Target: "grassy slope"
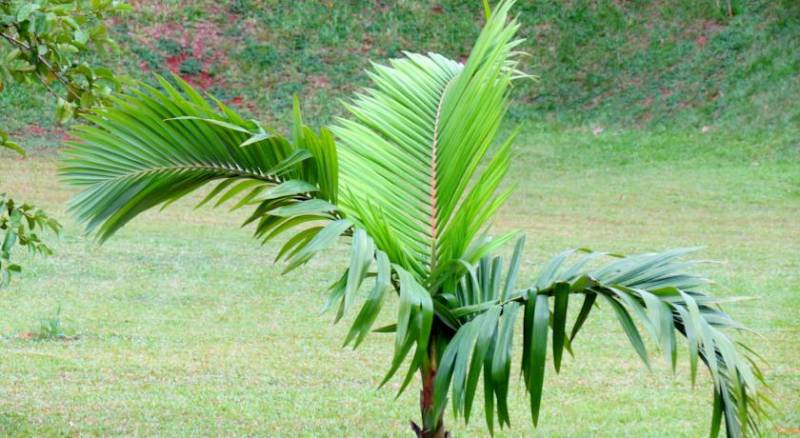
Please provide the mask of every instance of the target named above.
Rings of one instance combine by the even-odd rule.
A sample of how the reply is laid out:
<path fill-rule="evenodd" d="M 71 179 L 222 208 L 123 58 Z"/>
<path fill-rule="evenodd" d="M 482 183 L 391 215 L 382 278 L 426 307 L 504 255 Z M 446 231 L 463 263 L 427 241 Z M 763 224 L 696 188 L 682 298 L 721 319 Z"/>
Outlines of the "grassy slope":
<path fill-rule="evenodd" d="M 302 275 L 278 277 L 279 267 L 271 266 L 274 248 L 261 248 L 236 227 L 237 219 L 217 210 L 193 210 L 184 202 L 159 215 L 148 214 L 103 247 L 93 245 L 70 220 L 55 257 L 26 261 L 27 272 L 0 294 L 0 434 L 44 435 L 65 433 L 162 435 L 405 436 L 408 419 L 416 417 L 416 393 L 410 390 L 394 403 L 392 388 L 375 391 L 390 354 L 391 340 L 374 335 L 356 352 L 339 349 L 346 326 L 331 327 L 329 318 L 315 316 L 345 251 L 312 262 Z M 800 239 L 796 216 L 800 198 L 800 169 L 785 154 L 775 158 L 774 138 L 741 138 L 731 133 L 641 132 L 607 131 L 599 135 L 547 125 L 530 125 L 518 142 L 512 177 L 520 185 L 516 198 L 504 208 L 495 225 L 498 230 L 522 227 L 530 237 L 522 278 L 531 278 L 539 263 L 559 250 L 580 245 L 629 252 L 690 245 L 707 245 L 701 256 L 721 261 L 703 269 L 720 284 L 713 292 L 725 296 L 752 295 L 760 299 L 727 306 L 727 310 L 760 333 L 746 338 L 769 360 L 768 375 L 780 410 L 766 427 L 767 435 L 779 435 L 800 426 L 800 331 L 797 325 Z M 694 391 L 689 387 L 685 353 L 676 378 L 658 361 L 655 374 L 644 370 L 605 306 L 592 317 L 559 377 L 549 365 L 540 435 L 659 436 L 700 436 L 706 432 L 710 413 L 710 390 L 705 379 Z M 11 190 L 60 214 L 69 192 L 55 182 L 53 155 L 45 153 L 27 160 L 0 158 L 0 170 Z M 67 342 L 26 340 L 25 333 L 36 329 L 39 319 L 52 315 L 60 304 L 64 326 L 79 339 Z M 531 430 L 522 388 L 516 384 L 512 396 L 514 427 L 506 436 L 525 435 Z M 483 434 L 481 412 L 468 428 L 451 420 L 456 436 Z"/>
<path fill-rule="evenodd" d="M 727 17 L 724 2 L 683 0 L 676 2 L 585 0 L 566 2 L 527 0 L 517 5 L 525 51 L 531 54 L 527 70 L 541 77 L 539 82 L 519 87 L 519 104 L 513 111 L 519 119 L 556 119 L 575 124 L 611 126 L 679 126 L 697 129 L 711 124 L 734 128 L 783 129 L 800 125 L 800 55 L 800 4 L 793 0 L 732 0 L 735 16 Z M 293 94 L 301 95 L 311 120 L 325 121 L 340 112 L 338 101 L 366 82 L 363 70 L 371 60 L 382 62 L 407 50 L 433 50 L 457 59 L 465 57 L 480 27 L 482 11 L 478 0 L 409 1 L 387 0 L 316 1 L 272 0 L 137 0 L 135 13 L 113 26 L 124 53 L 112 61 L 136 78 L 156 73 L 177 72 L 219 97 L 263 119 L 276 120 L 285 117 Z M 27 124 L 52 125 L 49 107 L 42 112 L 42 90 L 11 89 L 0 94 L 0 105 L 22 109 L 12 115 L 0 113 L 0 121 L 23 133 Z"/>

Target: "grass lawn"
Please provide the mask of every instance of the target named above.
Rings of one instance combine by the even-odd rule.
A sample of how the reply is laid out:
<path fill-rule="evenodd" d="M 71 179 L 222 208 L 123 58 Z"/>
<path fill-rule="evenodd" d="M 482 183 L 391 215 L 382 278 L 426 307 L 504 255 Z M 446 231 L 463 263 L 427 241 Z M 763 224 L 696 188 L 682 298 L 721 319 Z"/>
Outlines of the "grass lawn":
<path fill-rule="evenodd" d="M 409 436 L 408 420 L 418 417 L 417 391 L 412 388 L 394 401 L 397 380 L 376 391 L 390 358 L 391 335 L 373 334 L 357 352 L 340 348 L 348 325 L 331 326 L 331 316 L 318 316 L 327 285 L 334 280 L 347 251 L 344 245 L 330 257 L 316 259 L 293 275 L 279 277 L 280 267 L 272 265 L 276 247 L 261 247 L 237 226 L 241 216 L 181 202 L 160 214 L 145 214 L 104 246 L 97 246 L 63 210 L 71 191 L 57 181 L 55 152 L 39 148 L 24 159 L 0 151 L 0 190 L 36 203 L 61 218 L 67 227 L 53 257 L 31 259 L 20 253 L 25 270 L 0 296 L 0 435 L 327 436 Z M 705 134 L 679 131 L 641 132 L 607 130 L 601 134 L 532 124 L 518 140 L 511 180 L 518 185 L 517 193 L 497 217 L 496 231 L 521 228 L 529 235 L 521 285 L 535 274 L 538 264 L 560 250 L 578 246 L 622 252 L 639 252 L 679 246 L 706 246 L 699 257 L 720 261 L 702 268 L 716 282 L 712 293 L 724 296 L 751 296 L 759 299 L 728 305 L 727 310 L 758 333 L 743 335 L 769 361 L 766 371 L 778 409 L 764 429 L 768 436 L 800 433 L 800 170 L 798 133 L 712 131 Z M 590 319 L 574 345 L 576 358 L 567 357 L 560 376 L 548 365 L 542 414 L 536 436 L 701 436 L 707 433 L 711 411 L 711 386 L 707 378 L 691 389 L 686 351 L 682 349 L 676 377 L 660 359 L 651 373 L 639 361 L 607 306 L 603 305 Z M 533 436 L 522 383 L 511 391 L 512 427 L 498 436 Z M 60 306 L 61 324 L 73 340 L 30 340 L 44 318 L 53 317 Z M 482 413 L 477 411 L 469 426 L 448 418 L 454 436 L 485 436 Z"/>

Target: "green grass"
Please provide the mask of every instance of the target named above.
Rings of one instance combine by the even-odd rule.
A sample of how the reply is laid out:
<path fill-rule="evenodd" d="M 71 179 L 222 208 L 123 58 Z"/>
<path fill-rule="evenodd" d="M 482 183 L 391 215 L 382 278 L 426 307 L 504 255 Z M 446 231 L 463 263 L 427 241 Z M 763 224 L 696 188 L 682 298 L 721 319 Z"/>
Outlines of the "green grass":
<path fill-rule="evenodd" d="M 769 360 L 768 375 L 779 410 L 764 428 L 770 437 L 800 432 L 800 257 L 800 166 L 799 93 L 800 9 L 794 1 L 733 0 L 736 16 L 728 18 L 713 0 L 666 2 L 571 1 L 530 0 L 518 4 L 526 50 L 532 54 L 527 68 L 541 80 L 519 86 L 512 116 L 529 124 L 519 139 L 511 177 L 519 191 L 495 221 L 496 232 L 521 227 L 529 237 L 523 279 L 532 278 L 540 263 L 564 248 L 582 246 L 627 253 L 703 244 L 701 256 L 722 262 L 705 266 L 716 295 L 758 297 L 726 308 L 759 334 L 743 336 Z M 272 265 L 276 247 L 262 248 L 237 227 L 242 217 L 182 202 L 161 214 L 146 214 L 101 248 L 85 237 L 63 209 L 71 192 L 57 182 L 54 147 L 62 133 L 54 124 L 54 104 L 42 89 L 8 86 L 0 95 L 0 125 L 21 136 L 32 154 L 23 160 L 0 150 L 0 190 L 46 208 L 68 225 L 52 259 L 21 257 L 25 269 L 8 290 L 0 291 L 0 436 L 117 435 L 406 436 L 409 420 L 418 416 L 415 388 L 393 401 L 397 381 L 376 390 L 391 354 L 391 337 L 372 335 L 357 352 L 340 349 L 347 326 L 316 315 L 346 253 L 343 247 L 327 258 L 314 260 L 300 275 L 279 276 L 280 268 Z M 308 120 L 325 122 L 340 111 L 337 100 L 364 84 L 368 59 L 383 61 L 406 50 L 434 50 L 457 59 L 465 55 L 480 26 L 479 1 L 447 0 L 437 3 L 401 1 L 300 2 L 284 0 L 178 1 L 144 0 L 133 15 L 114 26 L 124 52 L 106 62 L 141 78 L 142 65 L 149 72 L 180 71 L 243 111 L 282 127 L 292 94 L 301 96 Z M 711 395 L 707 380 L 692 390 L 684 355 L 675 378 L 661 362 L 651 374 L 642 366 L 605 307 L 589 320 L 559 376 L 548 367 L 539 436 L 701 436 L 708 430 Z M 503 437 L 532 434 L 522 384 L 512 389 L 512 429 Z M 469 426 L 447 419 L 456 436 L 485 435 L 480 411 Z M 40 336 L 59 308 L 58 322 L 66 337 Z"/>
<path fill-rule="evenodd" d="M 27 268 L 0 297 L 0 435 L 35 436 L 51 435 L 408 436 L 408 420 L 419 416 L 415 388 L 394 401 L 397 380 L 376 391 L 391 355 L 391 336 L 373 334 L 357 352 L 339 348 L 347 328 L 316 313 L 347 252 L 344 245 L 328 257 L 313 260 L 302 272 L 280 278 L 280 266 L 272 266 L 276 247 L 261 247 L 237 226 L 242 217 L 181 202 L 160 214 L 148 213 L 103 246 L 96 246 L 62 210 L 71 192 L 57 182 L 53 149 L 39 149 L 25 160 L 0 152 L 0 187 L 21 198 L 33 201 L 65 220 L 66 229 L 53 258 L 21 258 Z M 719 261 L 702 269 L 720 283 L 712 288 L 716 295 L 758 297 L 725 308 L 759 334 L 741 336 L 768 359 L 767 374 L 778 409 L 764 430 L 769 437 L 797 432 L 800 427 L 800 330 L 796 319 L 800 308 L 800 227 L 796 218 L 800 207 L 800 153 L 796 131 L 661 130 L 649 132 L 608 129 L 600 134 L 553 125 L 532 124 L 519 137 L 511 178 L 519 189 L 496 219 L 496 232 L 520 227 L 529 235 L 521 282 L 533 277 L 540 263 L 559 250 L 580 245 L 626 253 L 704 244 L 702 257 Z M 684 351 L 675 377 L 660 360 L 651 374 L 639 361 L 605 305 L 589 321 L 574 345 L 576 358 L 566 357 L 560 376 L 548 365 L 539 436 L 702 436 L 707 432 L 711 409 L 711 388 L 705 378 L 692 390 Z M 530 436 L 532 428 L 521 383 L 511 393 L 513 428 L 500 436 Z M 72 336 L 67 340 L 35 340 L 29 335 L 60 306 L 61 327 Z M 448 418 L 456 437 L 485 435 L 480 411 L 468 427 Z"/>

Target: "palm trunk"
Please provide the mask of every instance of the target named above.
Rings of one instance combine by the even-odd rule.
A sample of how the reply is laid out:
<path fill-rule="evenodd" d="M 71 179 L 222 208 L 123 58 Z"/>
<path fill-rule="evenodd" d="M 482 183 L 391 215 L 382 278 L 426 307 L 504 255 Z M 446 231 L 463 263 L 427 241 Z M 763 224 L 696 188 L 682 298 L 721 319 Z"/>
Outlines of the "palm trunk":
<path fill-rule="evenodd" d="M 420 393 L 420 405 L 422 420 L 422 428 L 412 421 L 411 425 L 418 438 L 447 438 L 451 435 L 445 430 L 444 425 L 443 418 L 438 418 L 434 409 L 434 386 L 437 364 L 437 355 L 434 341 L 431 339 L 428 350 L 428 357 L 422 367 L 421 371 L 422 389 Z"/>

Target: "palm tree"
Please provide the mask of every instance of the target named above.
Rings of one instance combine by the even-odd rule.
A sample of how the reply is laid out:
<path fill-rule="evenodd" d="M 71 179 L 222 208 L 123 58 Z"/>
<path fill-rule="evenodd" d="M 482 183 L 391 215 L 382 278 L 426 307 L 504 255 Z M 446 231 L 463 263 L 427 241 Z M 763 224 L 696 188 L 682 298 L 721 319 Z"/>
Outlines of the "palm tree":
<path fill-rule="evenodd" d="M 523 75 L 518 69 L 518 22 L 508 15 L 515 0 L 501 0 L 493 12 L 487 8 L 487 22 L 464 65 L 437 54 L 408 54 L 370 71 L 373 86 L 357 94 L 346 106 L 352 117 L 339 119 L 332 128 L 314 131 L 303 123 L 296 100 L 292 133 L 287 138 L 242 118 L 219 101 L 210 102 L 176 77 L 177 87 L 162 79 L 160 88 L 145 86 L 114 98 L 114 104 L 89 117 L 93 125 L 80 127 L 63 160 L 62 178 L 84 189 L 71 203 L 71 209 L 103 241 L 144 210 L 167 205 L 212 182 L 217 184 L 199 204 L 234 202 L 232 209 L 253 209 L 245 223 L 255 225 L 255 237 L 266 243 L 289 231 L 277 256 L 287 261 L 286 272 L 295 269 L 345 235 L 352 247 L 350 263 L 331 287 L 327 308 L 335 308 L 337 321 L 360 301 L 360 308 L 343 344 L 358 346 L 370 331 L 394 332 L 394 352 L 384 384 L 406 364 L 400 392 L 420 373 L 421 423 L 411 423 L 419 437 L 447 437 L 443 420 L 449 392 L 454 412 L 469 421 L 479 380 L 482 380 L 487 429 L 510 424 L 507 400 L 517 319 L 522 319 L 521 369 L 534 424 L 538 419 L 549 342 L 556 371 L 597 302 L 607 302 L 642 361 L 650 363 L 639 325 L 652 334 L 674 368 L 678 333 L 687 339 L 692 381 L 700 361 L 708 367 L 714 386 L 712 436 L 719 433 L 723 417 L 729 437 L 757 431 L 765 400 L 758 387 L 763 380 L 751 350 L 730 339 L 724 330 L 742 328 L 719 308 L 720 300 L 701 292 L 706 280 L 690 271 L 696 262 L 683 260 L 689 249 L 624 257 L 585 251 L 564 251 L 545 265 L 535 283 L 522 287 L 516 286 L 524 239 L 518 239 L 507 270 L 494 251 L 518 237 L 513 233 L 491 239 L 486 225 L 512 191 L 501 186 L 509 164 L 513 135 L 496 143 L 509 103 L 510 86 Z M 390 295 L 399 300 L 395 324 L 372 330 L 379 312 Z M 567 326 L 569 302 L 581 306 L 570 330 Z"/>

